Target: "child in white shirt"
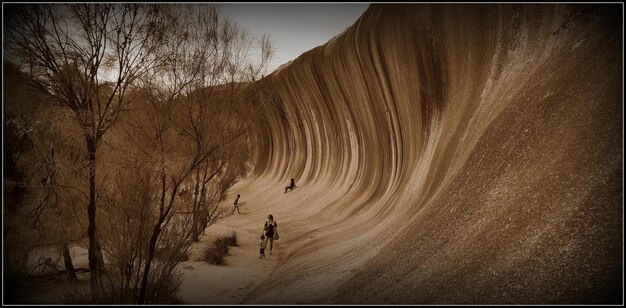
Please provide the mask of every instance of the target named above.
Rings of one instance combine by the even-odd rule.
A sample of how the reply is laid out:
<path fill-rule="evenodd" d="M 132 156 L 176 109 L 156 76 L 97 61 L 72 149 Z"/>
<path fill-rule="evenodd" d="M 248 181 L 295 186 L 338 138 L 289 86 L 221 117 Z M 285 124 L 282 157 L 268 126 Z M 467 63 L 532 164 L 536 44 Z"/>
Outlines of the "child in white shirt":
<path fill-rule="evenodd" d="M 264 235 L 261 235 L 260 237 L 259 246 L 260 250 L 260 254 L 259 258 L 264 258 L 265 256 L 264 252 L 266 245 L 266 243 Z"/>

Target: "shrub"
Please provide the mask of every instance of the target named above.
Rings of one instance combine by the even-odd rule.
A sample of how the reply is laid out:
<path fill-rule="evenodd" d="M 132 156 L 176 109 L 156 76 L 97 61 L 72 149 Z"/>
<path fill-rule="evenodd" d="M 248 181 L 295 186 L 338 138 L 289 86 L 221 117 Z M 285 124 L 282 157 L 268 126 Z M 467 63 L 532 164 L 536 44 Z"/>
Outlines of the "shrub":
<path fill-rule="evenodd" d="M 238 246 L 238 241 L 237 234 L 235 230 L 231 231 L 226 237 L 228 240 L 228 245 L 231 246 Z"/>
<path fill-rule="evenodd" d="M 237 246 L 237 235 L 235 231 L 231 231 L 228 235 L 219 237 L 215 239 L 211 245 L 207 245 L 204 249 L 204 260 L 210 264 L 223 265 L 225 264 L 224 259 L 227 254 L 229 250 L 229 246 Z"/>
<path fill-rule="evenodd" d="M 221 265 L 225 264 L 224 259 L 225 254 L 220 250 L 215 247 L 215 245 L 207 245 L 204 249 L 204 260 L 210 264 Z"/>
<path fill-rule="evenodd" d="M 189 257 L 185 251 L 172 251 L 170 247 L 169 249 L 156 248 L 155 253 L 155 258 L 158 259 L 166 260 L 171 259 L 172 261 L 179 262 L 184 262 L 189 260 Z"/>
<path fill-rule="evenodd" d="M 135 290 L 126 286 L 122 277 L 115 273 L 111 273 L 103 278 L 104 283 L 99 288 L 97 293 L 93 297 L 90 288 L 89 281 L 80 281 L 68 283 L 61 295 L 64 303 L 74 305 L 83 304 L 135 304 L 137 294 Z M 146 297 L 146 303 L 151 304 L 180 304 L 184 302 L 178 297 L 178 289 L 182 280 L 182 275 L 178 272 L 173 272 L 154 279 L 149 279 Z M 151 275 L 155 276 L 160 273 L 151 271 Z"/>
<path fill-rule="evenodd" d="M 67 288 L 63 290 L 61 295 L 62 301 L 66 304 L 88 304 L 92 301 L 91 297 L 91 293 L 89 287 L 85 285 L 75 286 L 71 288 Z"/>

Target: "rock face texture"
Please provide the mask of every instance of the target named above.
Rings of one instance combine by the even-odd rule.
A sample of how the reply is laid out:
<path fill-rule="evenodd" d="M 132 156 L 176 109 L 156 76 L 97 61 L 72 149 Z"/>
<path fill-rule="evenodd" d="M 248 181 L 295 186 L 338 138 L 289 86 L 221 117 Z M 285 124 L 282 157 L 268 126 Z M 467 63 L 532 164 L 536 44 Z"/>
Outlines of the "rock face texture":
<path fill-rule="evenodd" d="M 301 195 L 284 206 L 291 216 L 284 229 L 300 230 L 297 239 L 281 233 L 286 252 L 279 268 L 247 301 L 257 303 L 622 303 L 623 240 L 622 47 L 621 7 L 608 5 L 415 5 L 372 5 L 354 25 L 324 45 L 311 50 L 261 81 L 271 85 L 260 103 L 265 104 L 255 137 L 256 164 L 250 182 L 288 185 L 289 178 L 295 177 Z"/>

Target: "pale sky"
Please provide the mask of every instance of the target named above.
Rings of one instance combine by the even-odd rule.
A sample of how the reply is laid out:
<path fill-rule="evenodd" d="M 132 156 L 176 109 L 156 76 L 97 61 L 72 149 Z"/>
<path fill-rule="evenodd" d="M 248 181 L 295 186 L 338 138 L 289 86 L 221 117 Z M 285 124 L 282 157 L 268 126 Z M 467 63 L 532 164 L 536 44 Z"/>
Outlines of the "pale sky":
<path fill-rule="evenodd" d="M 303 53 L 326 42 L 336 35 L 342 32 L 354 23 L 368 7 L 370 3 L 271 3 L 267 4 L 257 3 L 239 3 L 237 4 L 216 4 L 217 8 L 228 18 L 238 22 L 242 27 L 247 29 L 254 35 L 259 37 L 263 34 L 268 34 L 275 50 L 274 56 L 267 72 L 270 73 L 280 65 L 296 58 Z"/>

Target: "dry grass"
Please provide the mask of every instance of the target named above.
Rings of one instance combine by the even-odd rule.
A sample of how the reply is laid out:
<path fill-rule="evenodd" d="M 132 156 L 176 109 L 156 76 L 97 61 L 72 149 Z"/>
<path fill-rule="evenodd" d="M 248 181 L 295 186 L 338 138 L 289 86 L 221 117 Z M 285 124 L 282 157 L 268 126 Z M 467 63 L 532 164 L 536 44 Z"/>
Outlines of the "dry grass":
<path fill-rule="evenodd" d="M 227 240 L 228 238 L 228 245 L 230 246 L 234 246 L 234 247 L 238 246 L 238 241 L 237 234 L 235 230 L 232 230 L 226 237 Z"/>
<path fill-rule="evenodd" d="M 230 246 L 238 246 L 237 234 L 234 230 L 227 235 L 216 238 L 213 242 L 212 245 L 208 245 L 204 248 L 203 255 L 205 261 L 211 264 L 220 265 L 225 265 L 225 257 L 228 253 Z"/>
<path fill-rule="evenodd" d="M 61 297 L 63 303 L 72 305 L 87 304 L 112 304 L 116 305 L 131 304 L 135 304 L 137 293 L 131 288 L 127 288 L 120 285 L 120 279 L 118 276 L 110 280 L 104 277 L 104 283 L 98 290 L 97 294 L 92 295 L 88 280 L 68 283 L 62 292 Z M 177 295 L 181 279 L 180 273 L 172 273 L 161 280 L 148 282 L 148 291 L 146 297 L 147 304 L 180 304 L 184 302 Z"/>

